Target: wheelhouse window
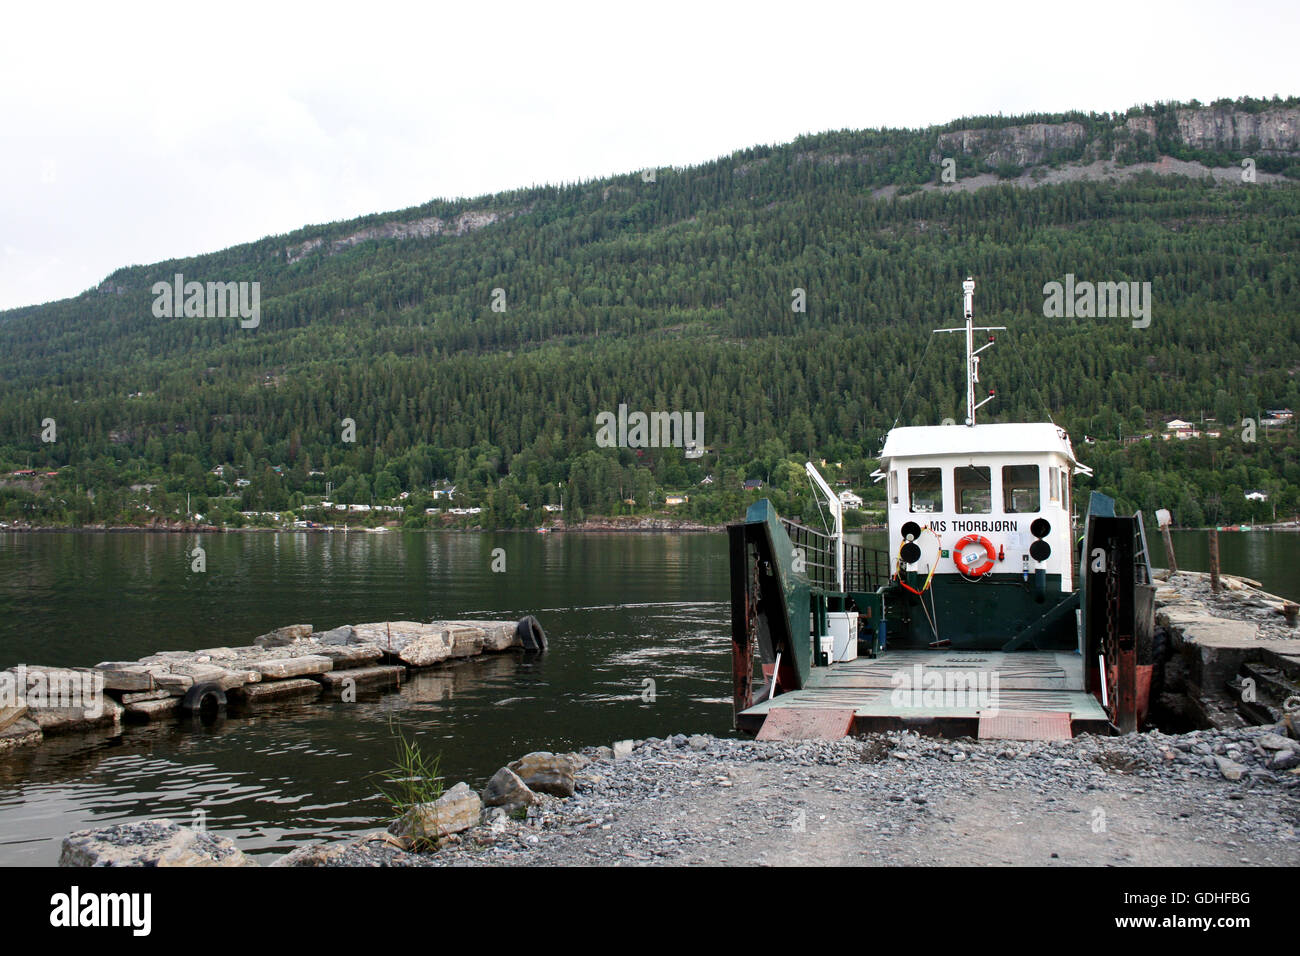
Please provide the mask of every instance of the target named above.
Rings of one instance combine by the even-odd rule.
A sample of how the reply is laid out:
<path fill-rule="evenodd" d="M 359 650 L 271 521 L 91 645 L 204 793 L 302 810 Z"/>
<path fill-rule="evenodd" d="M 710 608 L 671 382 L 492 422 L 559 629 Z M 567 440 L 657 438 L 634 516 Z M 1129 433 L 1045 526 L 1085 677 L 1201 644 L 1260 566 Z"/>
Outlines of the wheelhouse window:
<path fill-rule="evenodd" d="M 898 471 L 891 469 L 888 476 L 888 493 L 891 503 L 895 505 L 899 503 L 898 481 Z"/>
<path fill-rule="evenodd" d="M 1040 511 L 1040 488 L 1039 465 L 1007 465 L 1002 468 L 1003 509 L 1006 514 L 1033 513 Z"/>
<path fill-rule="evenodd" d="M 1061 469 L 1057 467 L 1049 467 L 1049 501 L 1061 501 Z"/>
<path fill-rule="evenodd" d="M 992 511 L 991 480 L 991 469 L 986 466 L 965 466 L 954 468 L 954 474 L 957 508 L 959 514 L 988 514 Z"/>
<path fill-rule="evenodd" d="M 942 510 L 943 495 L 942 470 L 938 468 L 909 468 L 908 473 L 908 488 L 910 500 L 910 511 L 914 513 L 934 513 Z"/>

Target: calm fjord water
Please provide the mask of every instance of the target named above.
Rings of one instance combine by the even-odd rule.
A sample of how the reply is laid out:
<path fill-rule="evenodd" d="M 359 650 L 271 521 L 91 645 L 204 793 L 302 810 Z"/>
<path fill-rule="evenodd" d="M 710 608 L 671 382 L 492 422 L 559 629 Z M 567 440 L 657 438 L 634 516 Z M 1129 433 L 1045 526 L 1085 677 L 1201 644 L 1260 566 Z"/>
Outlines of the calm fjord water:
<path fill-rule="evenodd" d="M 163 534 L 0 534 L 0 668 L 22 663 L 81 666 L 168 650 L 244 644 L 279 625 L 309 622 L 319 629 L 365 621 L 540 617 L 552 642 L 548 654 L 530 661 L 519 652 L 485 656 L 416 675 L 400 692 L 227 719 L 210 728 L 171 724 L 127 728 L 123 734 L 55 738 L 0 758 L 0 865 L 55 863 L 64 834 L 127 819 L 170 817 L 188 824 L 201 812 L 207 826 L 257 854 L 278 854 L 307 841 L 373 830 L 385 812 L 375 784 L 394 759 L 393 725 L 441 757 L 444 776 L 479 786 L 503 763 L 533 749 L 558 750 L 677 732 L 731 732 L 727 542 L 722 534 L 236 534 L 200 536 L 208 564 L 205 574 L 189 570 L 194 536 Z M 1273 592 L 1300 600 L 1300 573 L 1282 550 L 1300 539 L 1291 534 L 1221 534 L 1224 570 L 1258 578 Z M 1204 568 L 1204 534 L 1176 534 L 1181 565 Z M 492 551 L 505 548 L 506 572 L 491 572 Z M 870 533 L 861 542 L 881 547 L 883 536 Z"/>

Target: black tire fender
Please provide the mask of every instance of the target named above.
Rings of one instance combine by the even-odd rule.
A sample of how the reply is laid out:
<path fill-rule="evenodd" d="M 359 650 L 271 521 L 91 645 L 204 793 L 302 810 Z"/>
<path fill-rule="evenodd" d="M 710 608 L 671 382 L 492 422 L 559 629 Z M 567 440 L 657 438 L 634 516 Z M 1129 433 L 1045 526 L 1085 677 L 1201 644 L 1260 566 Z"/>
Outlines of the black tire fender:
<path fill-rule="evenodd" d="M 544 630 L 536 618 L 529 614 L 519 621 L 516 628 L 516 633 L 519 638 L 524 649 L 528 650 L 545 651 L 547 647 L 547 638 Z"/>
<path fill-rule="evenodd" d="M 206 682 L 192 685 L 181 700 L 181 712 L 207 717 L 214 717 L 224 712 L 227 706 L 227 697 L 223 688 L 216 682 Z"/>

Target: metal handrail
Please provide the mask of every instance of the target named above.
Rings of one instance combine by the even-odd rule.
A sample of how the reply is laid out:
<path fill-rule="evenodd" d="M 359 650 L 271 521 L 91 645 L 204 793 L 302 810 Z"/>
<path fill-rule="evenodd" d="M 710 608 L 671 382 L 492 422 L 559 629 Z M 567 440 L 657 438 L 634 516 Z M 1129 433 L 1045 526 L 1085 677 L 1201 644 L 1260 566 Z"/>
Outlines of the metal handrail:
<path fill-rule="evenodd" d="M 794 546 L 802 551 L 804 571 L 810 582 L 829 590 L 839 590 L 836 577 L 834 537 L 786 518 L 779 518 Z M 844 548 L 844 589 L 848 591 L 871 592 L 886 584 L 889 578 L 889 559 L 887 551 L 845 543 Z"/>

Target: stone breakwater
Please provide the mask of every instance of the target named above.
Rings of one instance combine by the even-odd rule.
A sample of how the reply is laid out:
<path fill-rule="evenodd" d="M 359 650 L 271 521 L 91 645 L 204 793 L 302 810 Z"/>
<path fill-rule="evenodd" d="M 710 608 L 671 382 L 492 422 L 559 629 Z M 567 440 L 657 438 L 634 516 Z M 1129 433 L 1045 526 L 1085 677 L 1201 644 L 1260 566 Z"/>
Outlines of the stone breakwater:
<path fill-rule="evenodd" d="M 1300 865 L 1300 743 L 1289 724 L 1265 728 L 1028 742 L 933 738 L 900 731 L 838 741 L 764 742 L 683 734 L 588 748 L 573 754 L 532 753 L 500 769 L 480 791 L 459 782 L 438 800 L 362 837 L 301 847 L 272 862 L 271 866 L 694 865 Z M 63 865 L 249 865 L 255 863 L 225 837 L 188 830 L 168 821 L 150 821 L 76 833 L 64 840 Z M 414 832 L 436 836 L 437 849 L 420 851 L 412 837 Z"/>
<path fill-rule="evenodd" d="M 466 621 L 364 623 L 315 632 L 310 624 L 289 625 L 257 637 L 251 645 L 187 651 L 162 651 L 135 661 L 105 661 L 88 668 L 61 668 L 22 664 L 0 672 L 0 760 L 6 751 L 41 743 L 48 735 L 119 730 L 124 722 L 150 722 L 227 707 L 251 711 L 269 704 L 306 701 L 323 696 L 347 700 L 358 691 L 398 687 L 411 669 L 430 667 L 446 661 L 520 648 L 545 649 L 545 635 L 537 621 L 529 616 L 520 622 Z"/>
<path fill-rule="evenodd" d="M 1300 634 L 1295 623 L 1295 603 L 1263 591 L 1256 581 L 1233 575 L 1220 575 L 1221 589 L 1213 591 L 1208 573 L 1156 571 L 1155 620 L 1162 633 L 1156 656 L 1158 674 L 1153 689 L 1156 704 L 1194 726 L 1230 729 L 1277 722 L 1290 712 L 1300 717 Z"/>

